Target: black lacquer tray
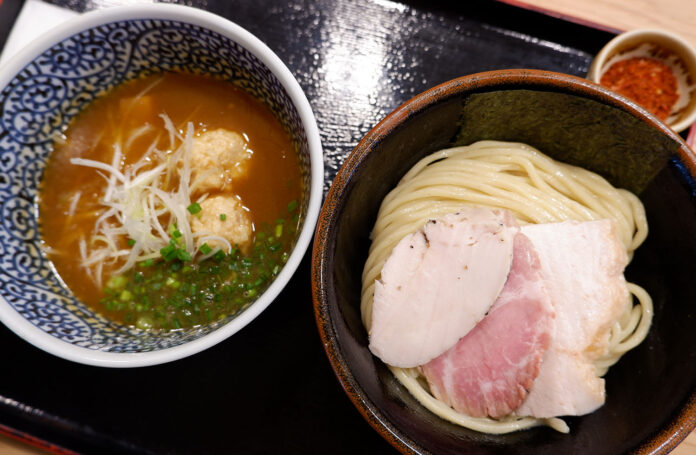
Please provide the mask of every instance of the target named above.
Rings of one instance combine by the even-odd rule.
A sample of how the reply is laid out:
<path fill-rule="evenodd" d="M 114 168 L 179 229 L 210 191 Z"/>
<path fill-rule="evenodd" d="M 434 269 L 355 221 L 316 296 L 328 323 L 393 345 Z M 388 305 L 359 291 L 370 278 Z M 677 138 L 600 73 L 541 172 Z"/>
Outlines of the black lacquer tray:
<path fill-rule="evenodd" d="M 295 276 L 277 300 L 249 326 L 217 346 L 186 359 L 159 366 L 125 370 L 90 367 L 69 362 L 41 352 L 0 325 L 0 432 L 26 438 L 37 438 L 67 449 L 87 453 L 326 453 L 339 454 L 395 452 L 363 419 L 342 391 L 328 364 L 315 326 L 311 299 L 309 252 Z M 543 69 L 583 76 L 593 56 L 612 35 L 497 2 L 461 1 L 458 7 L 434 0 L 401 3 L 384 0 L 277 1 L 273 0 L 185 0 L 186 4 L 212 11 L 243 26 L 269 45 L 289 67 L 307 94 L 317 119 L 324 149 L 326 189 L 359 138 L 388 113 L 415 94 L 446 80 L 481 71 L 509 68 Z M 5 0 L 0 3 L 0 47 L 4 43 L 23 1 Z M 101 6 L 98 0 L 54 0 L 56 4 L 80 11 Z"/>

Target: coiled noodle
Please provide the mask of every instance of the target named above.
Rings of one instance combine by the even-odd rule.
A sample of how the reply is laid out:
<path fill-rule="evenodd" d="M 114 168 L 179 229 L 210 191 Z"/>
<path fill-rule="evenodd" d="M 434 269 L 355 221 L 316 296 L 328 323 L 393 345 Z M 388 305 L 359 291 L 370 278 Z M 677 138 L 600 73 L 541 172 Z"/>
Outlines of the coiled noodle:
<path fill-rule="evenodd" d="M 392 250 L 403 237 L 418 230 L 429 220 L 455 212 L 463 206 L 479 206 L 509 210 L 521 225 L 533 223 L 549 223 L 569 220 L 586 221 L 613 218 L 630 261 L 634 250 L 646 239 L 648 228 L 644 208 L 639 199 L 628 191 L 614 187 L 602 177 L 590 171 L 553 160 L 527 144 L 492 141 L 481 141 L 471 145 L 441 150 L 421 159 L 383 200 L 372 234 L 372 242 L 362 278 L 361 312 L 364 325 L 369 331 L 375 282 Z M 505 433 L 539 425 L 547 425 L 561 432 L 568 432 L 568 426 L 559 418 L 543 419 L 512 416 L 504 419 L 478 418 L 461 414 L 432 396 L 418 368 L 403 369 L 389 366 L 394 375 L 426 408 L 445 419 L 462 426 L 486 433 Z M 647 335 L 652 317 L 652 301 L 647 292 L 635 284 L 628 282 L 628 288 L 634 298 L 611 331 L 609 353 L 595 362 L 597 374 L 601 376 L 625 353 L 639 344 Z"/>

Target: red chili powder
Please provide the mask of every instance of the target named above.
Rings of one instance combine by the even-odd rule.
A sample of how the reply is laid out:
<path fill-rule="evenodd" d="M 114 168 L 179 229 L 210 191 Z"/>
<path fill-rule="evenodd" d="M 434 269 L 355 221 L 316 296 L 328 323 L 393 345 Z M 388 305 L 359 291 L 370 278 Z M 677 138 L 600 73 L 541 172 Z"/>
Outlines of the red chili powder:
<path fill-rule="evenodd" d="M 613 64 L 601 77 L 600 84 L 625 96 L 637 102 L 659 118 L 665 120 L 669 115 L 678 98 L 677 81 L 671 69 L 665 63 L 651 58 L 637 57 L 619 61 Z"/>

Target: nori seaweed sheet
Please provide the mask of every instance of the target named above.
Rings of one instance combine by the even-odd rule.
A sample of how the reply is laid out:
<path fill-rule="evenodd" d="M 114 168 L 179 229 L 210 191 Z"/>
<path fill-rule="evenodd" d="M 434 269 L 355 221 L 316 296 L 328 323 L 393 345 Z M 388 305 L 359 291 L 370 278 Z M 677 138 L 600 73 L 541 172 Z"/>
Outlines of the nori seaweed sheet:
<path fill-rule="evenodd" d="M 494 140 L 523 142 L 533 146 L 556 160 L 583 167 L 604 176 L 615 186 L 628 189 L 638 195 L 667 163 L 670 156 L 679 148 L 679 144 L 630 114 L 595 101 L 564 93 L 531 91 L 521 89 L 472 94 L 464 100 L 460 120 L 460 129 L 455 141 L 459 146 L 482 140 Z"/>

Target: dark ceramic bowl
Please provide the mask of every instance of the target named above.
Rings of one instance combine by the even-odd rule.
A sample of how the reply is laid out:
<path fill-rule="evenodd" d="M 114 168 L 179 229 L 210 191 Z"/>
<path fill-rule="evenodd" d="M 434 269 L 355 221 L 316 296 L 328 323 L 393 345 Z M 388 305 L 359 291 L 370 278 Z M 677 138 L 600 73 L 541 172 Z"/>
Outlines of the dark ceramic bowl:
<path fill-rule="evenodd" d="M 686 437 L 696 424 L 696 277 L 693 260 L 696 256 L 696 162 L 693 154 L 679 136 L 641 108 L 588 81 L 565 75 L 540 71 L 510 70 L 477 74 L 447 82 L 411 99 L 384 119 L 359 143 L 334 180 L 320 215 L 312 258 L 313 297 L 318 328 L 332 367 L 351 401 L 378 432 L 401 452 L 489 454 L 571 454 L 667 453 Z M 626 271 L 627 278 L 644 286 L 654 299 L 655 315 L 647 340 L 623 357 L 606 375 L 607 404 L 590 415 L 565 419 L 571 428 L 568 435 L 541 427 L 504 435 L 488 435 L 462 428 L 436 417 L 417 402 L 367 348 L 368 339 L 359 314 L 361 275 L 368 251 L 370 233 L 383 197 L 391 190 L 410 167 L 427 154 L 446 147 L 469 144 L 484 139 L 525 142 L 562 161 L 582 166 L 603 175 L 615 185 L 637 192 L 646 208 L 651 232 Z"/>

